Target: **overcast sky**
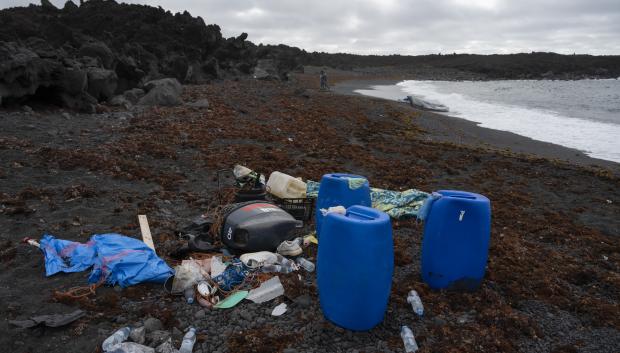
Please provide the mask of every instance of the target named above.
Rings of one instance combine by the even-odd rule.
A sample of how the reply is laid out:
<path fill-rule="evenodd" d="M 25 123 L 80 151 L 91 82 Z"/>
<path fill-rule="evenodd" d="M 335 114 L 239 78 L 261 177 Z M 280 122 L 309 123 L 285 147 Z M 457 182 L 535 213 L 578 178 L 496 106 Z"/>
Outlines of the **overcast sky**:
<path fill-rule="evenodd" d="M 309 51 L 346 52 L 364 54 L 386 54 L 469 53 L 506 53 L 540 51 L 552 51 L 561 53 L 620 54 L 620 0 L 358 0 L 354 1 L 336 0 L 303 1 L 299 0 L 127 0 L 126 2 L 160 6 L 173 12 L 186 10 L 195 16 L 201 16 L 207 24 L 214 23 L 219 24 L 225 37 L 236 36 L 245 31 L 254 43 L 277 44 L 282 43 L 303 48 Z M 0 8 L 25 5 L 38 0 L 0 0 Z M 58 6 L 62 6 L 65 0 L 50 0 Z"/>

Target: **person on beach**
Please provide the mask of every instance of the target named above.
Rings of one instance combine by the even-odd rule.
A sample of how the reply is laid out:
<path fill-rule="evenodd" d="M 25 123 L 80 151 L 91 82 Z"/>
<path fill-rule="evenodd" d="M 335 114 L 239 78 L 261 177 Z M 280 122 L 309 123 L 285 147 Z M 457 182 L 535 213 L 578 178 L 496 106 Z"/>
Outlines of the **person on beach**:
<path fill-rule="evenodd" d="M 323 90 L 329 90 L 329 87 L 327 83 L 327 75 L 325 71 L 321 69 L 320 74 L 320 89 Z"/>

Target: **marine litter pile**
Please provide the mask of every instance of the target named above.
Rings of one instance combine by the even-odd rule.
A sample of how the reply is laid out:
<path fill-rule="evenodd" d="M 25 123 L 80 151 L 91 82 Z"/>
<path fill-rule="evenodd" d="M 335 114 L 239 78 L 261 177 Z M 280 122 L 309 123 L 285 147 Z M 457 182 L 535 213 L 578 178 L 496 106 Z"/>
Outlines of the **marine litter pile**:
<path fill-rule="evenodd" d="M 168 341 L 177 350 L 190 327 L 196 328 L 195 352 L 335 352 L 403 352 L 401 325 L 409 325 L 421 352 L 474 351 L 500 352 L 513 351 L 612 351 L 620 342 L 618 307 L 620 250 L 617 240 L 620 182 L 613 174 L 557 162 L 426 140 L 427 135 L 412 123 L 418 115 L 409 108 L 388 102 L 318 93 L 304 86 L 304 77 L 296 84 L 242 80 L 187 87 L 182 99 L 187 102 L 208 98 L 209 108 L 183 106 L 132 111 L 117 110 L 91 115 L 62 114 L 16 111 L 5 114 L 1 123 L 0 153 L 6 163 L 1 171 L 2 281 L 13 285 L 0 289 L 6 303 L 1 314 L 10 320 L 41 322 L 36 328 L 18 328 L 5 322 L 1 343 L 16 352 L 36 351 L 43 346 L 49 352 L 96 350 L 107 338 L 126 325 L 138 330 L 126 340 L 156 348 Z M 189 242 L 177 233 L 198 215 L 214 212 L 229 195 L 218 186 L 217 170 L 229 169 L 237 163 L 259 172 L 279 171 L 308 180 L 320 180 L 323 174 L 345 170 L 366 176 L 374 186 L 397 192 L 412 188 L 429 191 L 449 188 L 479 192 L 492 200 L 491 237 L 487 272 L 477 292 L 434 291 L 421 279 L 420 258 L 424 224 L 417 219 L 392 220 L 394 269 L 385 319 L 370 331 L 356 332 L 340 328 L 324 318 L 319 299 L 315 272 L 298 269 L 289 273 L 254 272 L 237 290 L 249 292 L 277 277 L 284 293 L 261 304 L 244 299 L 229 309 L 209 308 L 168 293 L 162 284 L 144 283 L 125 287 L 101 285 L 91 291 L 70 291 L 74 287 L 87 285 L 87 272 L 47 277 L 39 249 L 18 243 L 25 235 L 38 240 L 44 232 L 87 245 L 93 234 L 117 233 L 142 240 L 137 215 L 147 215 L 156 255 L 174 270 L 189 258 L 214 265 L 214 256 L 195 255 L 193 250 L 180 260 L 169 256 Z M 72 313 L 75 320 L 54 329 L 35 316 Z M 423 302 L 424 315 L 420 318 L 406 299 L 414 289 Z M 308 239 L 302 257 L 317 264 L 317 246 Z M 302 240 L 315 229 L 311 220 L 297 234 Z M 197 295 L 211 299 L 210 286 L 197 287 Z M 221 262 L 234 261 L 234 257 L 215 251 Z M 72 187 L 62 186 L 71 179 Z"/>

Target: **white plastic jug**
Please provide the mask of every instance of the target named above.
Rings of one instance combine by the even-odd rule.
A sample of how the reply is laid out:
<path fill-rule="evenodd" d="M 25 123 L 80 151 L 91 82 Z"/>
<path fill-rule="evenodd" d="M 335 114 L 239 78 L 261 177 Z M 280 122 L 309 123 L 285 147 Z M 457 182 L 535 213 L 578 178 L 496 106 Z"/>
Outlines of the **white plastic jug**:
<path fill-rule="evenodd" d="M 272 194 L 280 198 L 306 198 L 306 183 L 301 180 L 280 172 L 274 170 L 271 174 L 267 183 L 267 191 Z"/>

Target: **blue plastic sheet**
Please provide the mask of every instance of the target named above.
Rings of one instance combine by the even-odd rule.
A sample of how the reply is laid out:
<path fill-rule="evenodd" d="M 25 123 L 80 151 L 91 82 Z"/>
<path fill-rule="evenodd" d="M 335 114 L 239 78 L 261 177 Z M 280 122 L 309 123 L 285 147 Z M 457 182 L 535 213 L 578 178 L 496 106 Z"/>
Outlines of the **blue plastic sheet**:
<path fill-rule="evenodd" d="M 87 243 L 82 243 L 58 239 L 51 235 L 45 234 L 40 242 L 45 258 L 46 276 L 50 276 L 60 272 L 80 272 L 92 267 L 92 271 L 88 279 L 89 283 L 95 283 L 104 282 L 110 285 L 118 285 L 126 287 L 145 282 L 162 283 L 175 272 L 143 242 L 139 240 L 118 234 L 111 233 L 107 234 L 93 235 Z"/>
<path fill-rule="evenodd" d="M 227 291 L 232 290 L 236 286 L 242 283 L 245 279 L 245 278 L 249 273 L 248 269 L 240 260 L 235 258 L 232 261 L 230 265 L 225 269 L 223 273 L 212 278 L 217 283 L 220 288 Z"/>

